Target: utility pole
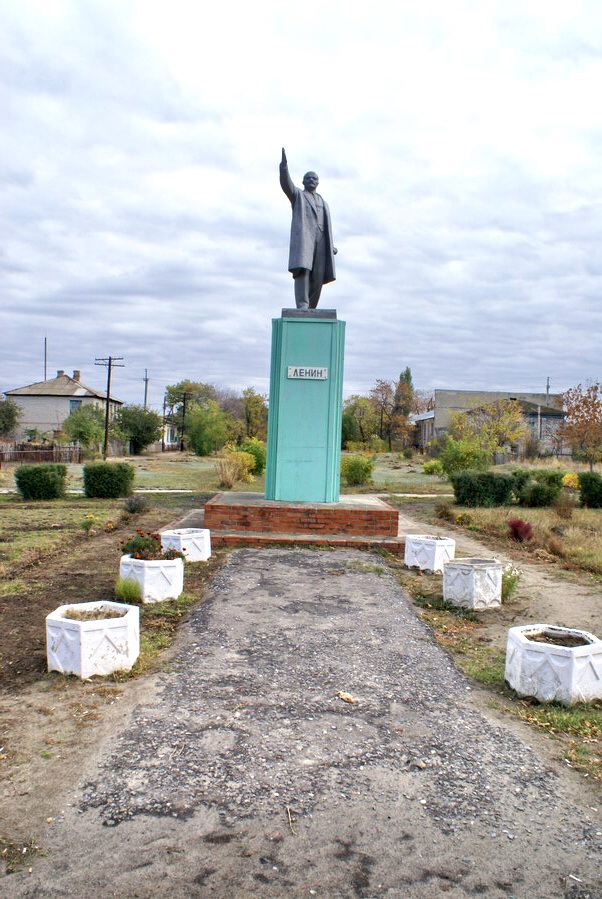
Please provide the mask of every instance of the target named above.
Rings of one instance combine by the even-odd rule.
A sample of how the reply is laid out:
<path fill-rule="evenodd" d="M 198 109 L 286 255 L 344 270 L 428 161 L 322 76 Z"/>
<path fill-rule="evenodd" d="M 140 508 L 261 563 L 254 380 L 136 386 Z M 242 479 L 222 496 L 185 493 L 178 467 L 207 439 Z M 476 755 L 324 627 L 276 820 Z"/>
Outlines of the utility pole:
<path fill-rule="evenodd" d="M 182 409 L 182 423 L 181 432 L 180 451 L 183 452 L 184 450 L 185 421 L 186 409 L 187 392 L 185 390 L 182 395 L 183 404 Z"/>
<path fill-rule="evenodd" d="M 550 382 L 550 377 L 548 375 L 547 379 L 546 388 L 546 403 L 549 405 Z"/>
<path fill-rule="evenodd" d="M 145 372 L 143 380 L 145 385 L 144 392 L 144 410 L 148 409 L 147 408 L 148 390 L 148 385 L 149 381 L 147 368 L 143 371 Z"/>
<path fill-rule="evenodd" d="M 165 453 L 165 440 L 166 418 L 166 397 L 164 397 L 163 404 L 163 423 L 162 430 L 161 451 Z"/>
<path fill-rule="evenodd" d="M 106 459 L 108 454 L 109 438 L 110 404 L 110 395 L 112 367 L 125 367 L 123 363 L 123 357 L 114 357 L 110 356 L 107 358 L 95 358 L 95 365 L 101 365 L 107 367 L 107 380 L 106 399 L 105 422 L 105 431 L 103 453 L 103 459 Z"/>

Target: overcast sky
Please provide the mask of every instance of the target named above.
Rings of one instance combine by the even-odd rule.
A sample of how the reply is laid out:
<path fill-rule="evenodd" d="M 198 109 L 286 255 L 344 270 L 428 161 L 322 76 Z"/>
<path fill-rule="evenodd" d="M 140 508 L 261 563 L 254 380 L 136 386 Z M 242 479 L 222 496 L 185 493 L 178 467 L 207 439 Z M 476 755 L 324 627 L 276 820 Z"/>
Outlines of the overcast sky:
<path fill-rule="evenodd" d="M 602 235 L 602 2 L 594 0 L 381 0 L 353 5 L 347 0 L 200 3 L 194 0 L 0 0 L 0 50 L 2 130 L 0 188 L 0 392 L 44 379 L 44 336 L 48 342 L 48 375 L 80 368 L 83 382 L 101 388 L 107 371 L 94 365 L 95 357 L 124 357 L 125 367 L 114 371 L 113 395 L 127 402 L 142 402 L 144 369 L 148 369 L 150 404 L 160 408 L 165 386 L 186 378 L 268 393 L 271 320 L 294 303 L 292 278 L 287 271 L 290 204 L 278 185 L 278 164 L 285 145 L 292 177 L 298 185 L 308 168 L 319 172 L 321 193 L 330 205 L 338 254 L 336 283 L 325 285 L 319 307 L 334 308 L 347 325 L 344 394 L 367 392 L 377 378 L 394 379 L 409 364 L 417 387 L 544 391 L 549 375 L 552 393 L 600 376 Z"/>

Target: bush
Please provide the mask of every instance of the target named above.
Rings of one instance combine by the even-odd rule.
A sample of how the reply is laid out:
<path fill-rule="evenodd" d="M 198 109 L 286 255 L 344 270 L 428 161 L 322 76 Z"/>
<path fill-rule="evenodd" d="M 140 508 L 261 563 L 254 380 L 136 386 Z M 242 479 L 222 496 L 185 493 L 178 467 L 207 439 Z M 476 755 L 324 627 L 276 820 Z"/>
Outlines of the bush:
<path fill-rule="evenodd" d="M 456 515 L 452 510 L 450 505 L 447 503 L 438 503 L 435 507 L 435 516 L 439 519 L 444 521 L 451 522 L 455 523 L 456 519 Z"/>
<path fill-rule="evenodd" d="M 521 491 L 519 497 L 519 505 L 526 507 L 537 508 L 548 507 L 552 505 L 557 497 L 557 493 L 553 487 L 547 484 L 536 481 L 530 481 Z"/>
<path fill-rule="evenodd" d="M 525 542 L 531 539 L 533 535 L 533 529 L 531 524 L 521 519 L 513 519 L 508 519 L 508 525 L 511 537 L 518 542 Z"/>
<path fill-rule="evenodd" d="M 413 457 L 413 452 L 412 448 L 408 447 L 407 447 L 403 449 L 402 453 L 403 457 L 407 460 L 411 460 Z"/>
<path fill-rule="evenodd" d="M 44 464 L 31 464 L 18 467 L 15 472 L 15 480 L 18 491 L 24 500 L 44 500 L 62 498 L 65 494 L 67 470 L 67 466 L 59 463 L 46 463 Z"/>
<path fill-rule="evenodd" d="M 143 595 L 141 586 L 138 581 L 133 578 L 123 578 L 119 577 L 114 588 L 115 597 L 120 601 L 129 604 L 141 604 Z"/>
<path fill-rule="evenodd" d="M 374 464 L 373 460 L 361 455 L 346 456 L 341 458 L 341 474 L 344 478 L 348 486 L 360 486 L 368 483 L 371 481 L 374 468 Z"/>
<path fill-rule="evenodd" d="M 134 477 L 134 467 L 127 463 L 104 463 L 93 463 L 84 465 L 83 471 L 84 493 L 87 498 L 113 498 L 131 496 Z"/>
<path fill-rule="evenodd" d="M 506 504 L 509 500 L 512 492 L 512 478 L 508 475 L 490 472 L 472 471 L 462 471 L 451 475 L 450 479 L 453 487 L 456 503 L 460 505 L 487 507 Z"/>
<path fill-rule="evenodd" d="M 266 447 L 265 443 L 257 438 L 247 438 L 241 445 L 240 450 L 253 456 L 255 462 L 254 466 L 251 470 L 251 474 L 259 476 L 263 473 L 266 463 Z"/>
<path fill-rule="evenodd" d="M 579 489 L 579 476 L 577 472 L 569 472 L 564 475 L 563 479 L 563 486 L 567 488 L 574 489 Z"/>
<path fill-rule="evenodd" d="M 602 477 L 598 474 L 594 472 L 581 472 L 579 475 L 580 499 L 581 505 L 590 508 L 602 508 Z"/>
<path fill-rule="evenodd" d="M 479 446 L 474 440 L 466 439 L 457 440 L 448 435 L 439 458 L 445 472 L 448 476 L 456 472 L 471 470 L 481 470 L 487 468 L 492 462 L 491 452 Z"/>
<path fill-rule="evenodd" d="M 507 563 L 502 570 L 502 577 L 501 600 L 502 603 L 506 602 L 515 591 L 522 574 L 522 571 L 511 563 Z"/>
<path fill-rule="evenodd" d="M 532 471 L 527 469 L 517 469 L 512 473 L 513 483 L 513 490 L 520 505 L 531 507 L 548 507 L 554 504 L 562 492 L 563 486 L 563 479 L 565 474 L 561 469 L 551 470 Z"/>
<path fill-rule="evenodd" d="M 571 520 L 575 505 L 573 498 L 569 495 L 567 495 L 564 491 L 554 500 L 553 505 L 554 509 L 559 518 L 563 520 Z"/>
<path fill-rule="evenodd" d="M 230 452 L 223 458 L 218 460 L 215 467 L 218 477 L 219 486 L 227 489 L 231 489 L 237 481 L 248 481 L 252 480 L 252 471 L 255 464 L 255 457 L 250 453 L 239 451 Z"/>
<path fill-rule="evenodd" d="M 427 461 L 427 462 L 423 464 L 423 472 L 427 475 L 431 475 L 444 476 L 444 472 L 442 463 L 437 459 Z"/>
<path fill-rule="evenodd" d="M 183 552 L 171 549 L 163 551 L 159 534 L 151 532 L 145 532 L 138 528 L 136 534 L 126 540 L 121 542 L 121 553 L 129 555 L 133 558 L 150 561 L 167 560 L 172 560 L 178 558 L 184 558 Z"/>
<path fill-rule="evenodd" d="M 139 495 L 131 496 L 126 499 L 124 505 L 124 511 L 131 515 L 143 513 L 149 509 L 149 501 L 145 496 Z"/>

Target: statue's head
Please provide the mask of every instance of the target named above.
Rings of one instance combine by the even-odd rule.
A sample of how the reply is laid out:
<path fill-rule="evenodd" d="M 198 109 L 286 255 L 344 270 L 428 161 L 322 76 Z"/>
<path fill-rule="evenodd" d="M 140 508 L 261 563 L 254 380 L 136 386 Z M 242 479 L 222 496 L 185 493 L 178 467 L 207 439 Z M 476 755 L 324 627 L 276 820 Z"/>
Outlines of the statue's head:
<path fill-rule="evenodd" d="M 305 189 L 310 191 L 314 191 L 317 187 L 319 183 L 319 179 L 317 174 L 313 171 L 309 171 L 304 175 L 303 180 L 303 184 Z"/>

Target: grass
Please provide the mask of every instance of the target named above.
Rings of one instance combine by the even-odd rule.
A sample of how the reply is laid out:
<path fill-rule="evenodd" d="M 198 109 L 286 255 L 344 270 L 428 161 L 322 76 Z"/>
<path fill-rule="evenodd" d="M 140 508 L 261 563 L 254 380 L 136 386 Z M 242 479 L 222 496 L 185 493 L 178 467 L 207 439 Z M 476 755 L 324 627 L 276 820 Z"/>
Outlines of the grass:
<path fill-rule="evenodd" d="M 6 866 L 6 874 L 10 874 L 18 872 L 29 866 L 34 857 L 48 855 L 47 851 L 41 849 L 33 836 L 26 844 L 12 842 L 0 835 L 0 858 L 2 858 Z"/>
<path fill-rule="evenodd" d="M 185 592 L 176 599 L 158 603 L 140 605 L 140 656 L 130 671 L 116 672 L 112 675 L 113 681 L 120 682 L 157 670 L 160 654 L 171 645 L 182 617 L 199 601 L 199 596 L 194 594 Z"/>
<path fill-rule="evenodd" d="M 399 562 L 389 562 L 402 587 L 408 591 L 414 601 L 422 609 L 421 616 L 431 627 L 438 642 L 452 654 L 457 665 L 470 677 L 493 692 L 499 698 L 491 703 L 495 708 L 520 719 L 535 727 L 545 731 L 561 742 L 565 762 L 602 785 L 602 702 L 579 704 L 568 708 L 558 703 L 539 704 L 534 700 L 521 699 L 504 681 L 505 650 L 490 646 L 479 635 L 479 615 L 473 611 L 454 607 L 443 600 L 440 577 L 422 576 L 401 567 Z"/>
<path fill-rule="evenodd" d="M 24 502 L 14 496 L 1 495 L 0 500 L 0 574 L 5 573 L 17 563 L 23 565 L 37 560 L 65 543 L 70 543 L 77 539 L 86 539 L 81 523 L 87 515 L 95 515 L 99 520 L 98 528 L 102 529 L 120 517 L 123 500 L 88 500 L 82 497 L 71 497 L 60 500 L 32 502 Z"/>

